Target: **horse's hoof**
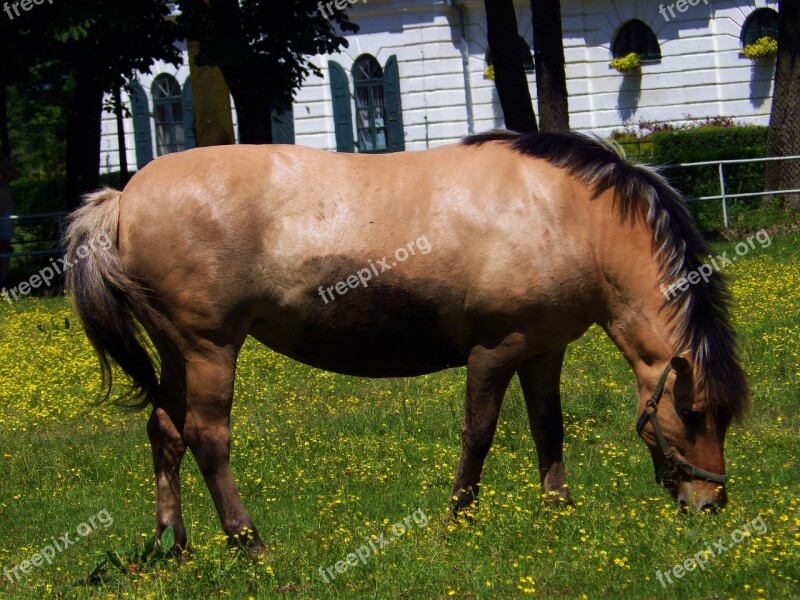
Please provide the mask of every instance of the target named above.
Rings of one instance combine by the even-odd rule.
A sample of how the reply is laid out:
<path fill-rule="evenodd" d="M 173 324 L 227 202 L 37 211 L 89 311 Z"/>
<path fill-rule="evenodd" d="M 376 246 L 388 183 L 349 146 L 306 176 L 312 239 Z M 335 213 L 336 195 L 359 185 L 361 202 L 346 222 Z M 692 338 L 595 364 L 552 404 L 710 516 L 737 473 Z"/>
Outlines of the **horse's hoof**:
<path fill-rule="evenodd" d="M 553 508 L 562 508 L 566 506 L 574 506 L 574 502 L 567 489 L 561 489 L 542 492 L 545 502 Z"/>
<path fill-rule="evenodd" d="M 269 563 L 272 559 L 272 554 L 262 542 L 258 544 L 252 544 L 247 547 L 246 550 L 247 557 L 257 563 L 262 564 Z"/>

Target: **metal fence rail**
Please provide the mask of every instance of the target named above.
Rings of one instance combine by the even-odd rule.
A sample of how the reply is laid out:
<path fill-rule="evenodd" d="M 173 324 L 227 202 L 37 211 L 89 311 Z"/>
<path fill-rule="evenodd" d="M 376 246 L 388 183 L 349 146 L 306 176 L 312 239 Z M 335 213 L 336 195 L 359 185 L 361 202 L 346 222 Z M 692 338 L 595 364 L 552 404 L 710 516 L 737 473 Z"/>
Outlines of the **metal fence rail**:
<path fill-rule="evenodd" d="M 730 194 L 726 192 L 724 165 L 739 164 L 750 164 L 792 160 L 800 160 L 800 156 L 787 156 L 785 157 L 773 157 L 746 159 L 734 159 L 715 161 L 706 161 L 690 163 L 682 163 L 666 165 L 659 168 L 666 170 L 679 168 L 717 165 L 720 188 L 720 195 L 704 196 L 696 198 L 685 198 L 686 202 L 722 200 L 722 208 L 725 227 L 730 228 L 727 200 L 732 199 L 787 194 L 800 193 L 800 189 L 793 189 Z"/>
<path fill-rule="evenodd" d="M 63 237 L 64 221 L 68 213 L 64 212 L 50 212 L 27 215 L 12 215 L 9 217 L 0 217 L 0 223 L 2 223 L 10 221 L 15 224 L 15 228 L 22 227 L 30 227 L 38 225 L 55 224 L 56 230 L 56 242 L 59 246 Z M 56 255 L 59 256 L 63 254 L 63 249 L 58 246 L 51 248 L 24 250 L 11 253 L 0 253 L 0 258 L 8 257 L 17 258 L 31 256 Z M 38 240 L 22 241 L 16 238 L 11 242 L 28 246 L 45 242 L 52 242 L 52 240 Z"/>

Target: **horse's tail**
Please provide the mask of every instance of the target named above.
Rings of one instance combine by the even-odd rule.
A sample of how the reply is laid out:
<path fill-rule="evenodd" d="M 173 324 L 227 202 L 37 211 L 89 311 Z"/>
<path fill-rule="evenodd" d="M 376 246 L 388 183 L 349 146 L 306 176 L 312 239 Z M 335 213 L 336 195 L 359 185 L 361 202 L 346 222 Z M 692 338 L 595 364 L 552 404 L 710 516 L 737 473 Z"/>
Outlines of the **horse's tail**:
<path fill-rule="evenodd" d="M 104 392 L 103 402 L 110 398 L 112 386 L 112 362 L 117 364 L 130 379 L 129 387 L 116 402 L 132 408 L 143 408 L 153 401 L 159 385 L 154 362 L 147 350 L 148 343 L 137 322 L 152 316 L 155 311 L 150 307 L 142 288 L 124 273 L 118 247 L 118 228 L 121 192 L 108 188 L 84 197 L 82 206 L 72 214 L 65 236 L 66 250 L 66 287 L 72 298 L 72 302 L 100 362 Z"/>

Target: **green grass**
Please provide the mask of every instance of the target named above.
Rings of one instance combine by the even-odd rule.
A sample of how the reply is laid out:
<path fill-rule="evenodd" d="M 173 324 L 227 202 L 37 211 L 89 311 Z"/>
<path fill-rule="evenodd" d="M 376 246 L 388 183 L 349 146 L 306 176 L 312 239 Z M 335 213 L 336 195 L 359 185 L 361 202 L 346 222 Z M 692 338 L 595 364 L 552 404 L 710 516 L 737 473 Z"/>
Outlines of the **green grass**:
<path fill-rule="evenodd" d="M 0 573 L 0 598 L 76 597 L 81 598 L 510 598 L 528 596 L 575 598 L 782 598 L 800 596 L 800 492 L 798 457 L 800 292 L 800 236 L 794 234 L 753 250 L 728 269 L 735 299 L 734 318 L 754 393 L 752 417 L 731 430 L 726 446 L 731 504 L 718 515 L 680 515 L 666 492 L 655 485 L 649 455 L 635 433 L 635 384 L 632 372 L 614 347 L 596 327 L 570 348 L 562 380 L 567 433 L 566 464 L 576 507 L 551 510 L 539 498 L 536 459 L 519 386 L 515 381 L 506 398 L 495 443 L 487 461 L 481 508 L 474 523 L 448 527 L 441 525 L 457 461 L 465 371 L 460 369 L 414 379 L 370 380 L 339 376 L 301 366 L 249 341 L 240 361 L 233 418 L 233 467 L 243 498 L 273 555 L 266 566 L 232 555 L 226 548 L 214 507 L 193 459 L 187 455 L 182 473 L 185 517 L 193 553 L 181 563 L 170 561 L 133 575 L 115 577 L 101 586 L 71 587 L 94 566 L 93 553 L 109 549 L 129 550 L 137 538 L 152 535 L 154 496 L 145 413 L 124 413 L 110 406 L 91 406 L 99 391 L 97 364 L 63 298 L 31 299 L 0 307 L 0 472 L 0 568 L 21 563 L 53 537 L 60 537 L 105 508 L 114 520 L 14 583 Z M 317 574 L 361 546 L 419 508 L 430 520 L 327 584 Z M 761 516 L 767 532 L 749 537 L 671 585 L 661 586 L 656 576 Z M 733 254 L 733 243 L 716 246 Z"/>

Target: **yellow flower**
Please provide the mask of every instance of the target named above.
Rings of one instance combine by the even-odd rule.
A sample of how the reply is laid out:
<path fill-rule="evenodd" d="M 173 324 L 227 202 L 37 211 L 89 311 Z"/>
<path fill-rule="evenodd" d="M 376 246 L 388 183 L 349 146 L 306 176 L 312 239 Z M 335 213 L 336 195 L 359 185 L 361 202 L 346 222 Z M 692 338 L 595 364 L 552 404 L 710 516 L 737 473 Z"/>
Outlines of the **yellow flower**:
<path fill-rule="evenodd" d="M 752 44 L 745 46 L 742 53 L 745 57 L 754 60 L 765 58 L 770 58 L 776 56 L 778 48 L 778 42 L 774 39 L 768 36 L 762 37 Z"/>

